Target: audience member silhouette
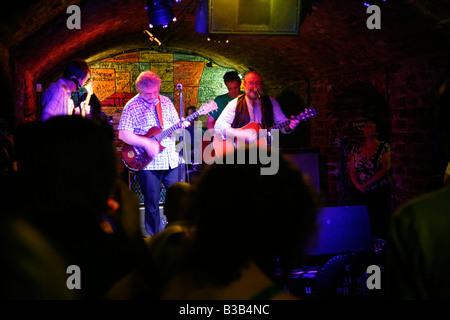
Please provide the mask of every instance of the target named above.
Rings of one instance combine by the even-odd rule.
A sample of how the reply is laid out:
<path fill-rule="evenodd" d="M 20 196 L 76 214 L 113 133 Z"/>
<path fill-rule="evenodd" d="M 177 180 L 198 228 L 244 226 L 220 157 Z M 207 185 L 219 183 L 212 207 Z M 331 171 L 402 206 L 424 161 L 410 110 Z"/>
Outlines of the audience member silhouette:
<path fill-rule="evenodd" d="M 184 182 L 176 182 L 170 186 L 166 191 L 164 206 L 164 214 L 167 218 L 168 224 L 183 220 L 183 210 L 188 196 L 191 189 L 191 184 Z"/>
<path fill-rule="evenodd" d="M 450 266 L 450 238 L 449 234 L 450 226 L 450 185 L 444 187 L 411 200 L 395 212 L 391 221 L 391 237 L 389 244 L 388 272 L 389 276 L 389 292 L 392 297 L 398 299 L 431 299 L 448 300 L 450 296 L 450 278 L 449 274 Z M 437 99 L 436 108 L 436 126 L 439 130 L 439 137 L 448 157 L 450 157 L 450 129 L 447 124 L 450 116 L 450 79 L 441 86 Z"/>
<path fill-rule="evenodd" d="M 168 222 L 164 230 L 155 235 L 146 238 L 147 245 L 152 261 L 156 268 L 155 279 L 159 285 L 154 287 L 158 289 L 158 296 L 160 296 L 170 277 L 178 271 L 185 256 L 185 251 L 192 238 L 194 231 L 194 227 L 185 218 L 183 213 L 186 201 L 189 195 L 191 189 L 191 185 L 185 182 L 178 182 L 170 185 L 166 192 L 164 207 L 164 213 Z"/>
<path fill-rule="evenodd" d="M 184 267 L 179 268 L 179 273 L 172 278 L 164 291 L 163 298 L 170 299 L 297 299 L 282 290 L 275 273 L 282 270 L 287 274 L 300 262 L 304 243 L 315 227 L 315 198 L 310 187 L 306 184 L 300 171 L 281 155 L 279 155 L 279 168 L 275 175 L 261 175 L 262 162 L 259 158 L 256 164 L 241 164 L 237 161 L 230 165 L 214 164 L 205 168 L 195 185 L 187 203 L 186 218 L 196 225 L 195 235 L 188 249 Z M 246 149 L 246 159 L 249 159 L 250 149 Z"/>
<path fill-rule="evenodd" d="M 21 217 L 10 212 L 6 216 L 3 207 L 0 219 L 0 271 L 2 275 L 2 284 L 0 287 L 0 299 L 5 300 L 70 300 L 78 298 L 74 292 L 67 289 L 66 283 L 68 275 L 66 272 L 68 265 L 63 259 L 61 255 L 51 243 L 35 228 L 29 223 Z"/>
<path fill-rule="evenodd" d="M 139 219 L 139 204 L 135 195 L 122 183 L 117 180 L 116 155 L 113 143 L 114 133 L 108 123 L 100 120 L 93 120 L 79 116 L 56 116 L 42 123 L 28 123 L 17 131 L 16 142 L 21 183 L 20 193 L 26 196 L 26 202 L 22 207 L 25 219 L 51 243 L 60 254 L 67 267 L 73 265 L 78 267 L 81 272 L 81 289 L 75 290 L 76 297 L 82 299 L 124 298 L 128 299 L 144 296 L 150 296 L 150 278 L 146 278 L 148 268 L 144 241 L 140 232 Z M 102 219 L 107 215 L 114 224 L 114 233 L 105 233 L 101 227 Z"/>
<path fill-rule="evenodd" d="M 155 267 L 155 271 L 153 275 L 155 279 L 152 289 L 156 292 L 157 299 L 161 297 L 170 279 L 176 274 L 182 270 L 187 251 L 195 233 L 195 227 L 186 223 L 171 223 L 162 231 L 155 235 L 148 238 L 147 246 L 152 262 Z"/>

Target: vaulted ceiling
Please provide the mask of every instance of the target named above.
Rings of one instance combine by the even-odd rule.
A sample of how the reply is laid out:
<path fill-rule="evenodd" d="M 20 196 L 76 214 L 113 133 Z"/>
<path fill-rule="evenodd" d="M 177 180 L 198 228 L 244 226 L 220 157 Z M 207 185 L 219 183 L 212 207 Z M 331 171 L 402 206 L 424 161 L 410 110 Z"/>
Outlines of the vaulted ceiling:
<path fill-rule="evenodd" d="M 340 74 L 375 65 L 389 64 L 399 60 L 449 50 L 450 36 L 450 0 L 431 1 L 409 0 L 376 0 L 372 2 L 381 8 L 381 29 L 369 30 L 365 24 L 369 16 L 362 0 L 331 0 L 301 1 L 308 10 L 298 35 L 277 36 L 273 35 L 228 35 L 229 43 L 208 41 L 206 35 L 195 32 L 195 0 L 183 0 L 173 7 L 178 20 L 165 29 L 153 31 L 162 43 L 159 47 L 143 30 L 149 30 L 144 0 L 43 0 L 38 1 L 18 1 L 8 4 L 8 8 L 3 10 L 0 25 L 1 52 L 8 61 L 3 63 L 2 68 L 11 70 L 12 74 L 26 70 L 35 81 L 43 81 L 54 76 L 70 58 L 79 57 L 92 61 L 124 52 L 149 48 L 161 51 L 178 51 L 199 54 L 223 66 L 236 68 L 241 71 L 251 68 L 259 70 L 267 81 L 287 82 L 304 79 L 319 79 L 335 74 Z M 66 21 L 70 15 L 66 12 L 67 6 L 77 4 L 81 10 L 81 30 L 71 30 L 66 27 Z"/>

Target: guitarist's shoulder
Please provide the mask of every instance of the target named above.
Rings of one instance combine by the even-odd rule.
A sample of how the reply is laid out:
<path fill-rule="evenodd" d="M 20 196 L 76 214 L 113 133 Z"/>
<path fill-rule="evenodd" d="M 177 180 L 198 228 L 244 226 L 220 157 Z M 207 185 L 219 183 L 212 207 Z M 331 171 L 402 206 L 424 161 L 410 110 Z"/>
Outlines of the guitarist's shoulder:
<path fill-rule="evenodd" d="M 136 94 L 136 95 L 130 98 L 124 106 L 129 108 L 140 104 L 140 99 L 139 94 Z"/>

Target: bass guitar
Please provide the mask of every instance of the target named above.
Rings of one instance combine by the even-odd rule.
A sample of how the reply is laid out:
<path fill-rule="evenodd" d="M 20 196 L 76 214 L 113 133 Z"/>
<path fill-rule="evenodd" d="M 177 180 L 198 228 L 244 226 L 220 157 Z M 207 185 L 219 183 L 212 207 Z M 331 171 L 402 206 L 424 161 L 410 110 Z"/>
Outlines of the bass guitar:
<path fill-rule="evenodd" d="M 213 146 L 216 158 L 221 157 L 225 154 L 229 152 L 233 152 L 235 148 L 239 148 L 244 146 L 248 144 L 247 142 L 241 141 L 234 137 L 223 139 L 222 134 L 215 134 L 213 141 Z M 252 122 L 236 130 L 253 130 L 257 135 L 257 140 L 250 144 L 262 147 L 267 146 L 267 135 L 271 130 L 276 129 L 281 129 L 286 127 L 290 125 L 291 119 L 278 124 L 271 127 L 264 131 L 262 127 L 259 123 Z M 317 115 L 314 108 L 310 108 L 301 113 L 294 118 L 298 120 L 304 121 Z M 261 132 L 265 132 L 266 134 L 260 135 Z"/>
<path fill-rule="evenodd" d="M 147 166 L 153 159 L 153 157 L 151 157 L 145 152 L 144 148 L 138 146 L 134 146 L 124 143 L 122 149 L 122 159 L 125 165 L 131 170 L 136 171 L 141 170 Z M 182 122 L 180 121 L 167 129 L 163 131 L 157 126 L 150 128 L 144 136 L 150 139 L 153 139 L 159 143 L 159 152 L 165 149 L 160 143 L 160 141 L 168 136 L 178 129 L 182 128 Z M 201 106 L 196 112 L 195 112 L 184 119 L 184 120 L 189 122 L 193 120 L 199 116 L 207 114 L 212 111 L 217 110 L 217 105 L 213 100 Z"/>

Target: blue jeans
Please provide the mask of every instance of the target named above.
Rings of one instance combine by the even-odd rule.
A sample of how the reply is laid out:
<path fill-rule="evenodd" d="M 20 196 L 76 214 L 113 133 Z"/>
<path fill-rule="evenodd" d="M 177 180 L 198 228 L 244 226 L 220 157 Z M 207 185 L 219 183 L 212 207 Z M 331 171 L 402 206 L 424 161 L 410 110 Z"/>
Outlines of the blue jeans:
<path fill-rule="evenodd" d="M 161 186 L 163 183 L 166 189 L 172 184 L 179 181 L 178 172 L 177 168 L 166 170 L 140 170 L 138 173 L 139 183 L 144 196 L 145 216 L 145 227 L 149 235 L 154 235 L 161 231 L 161 218 L 159 210 L 159 203 L 161 190 Z"/>

